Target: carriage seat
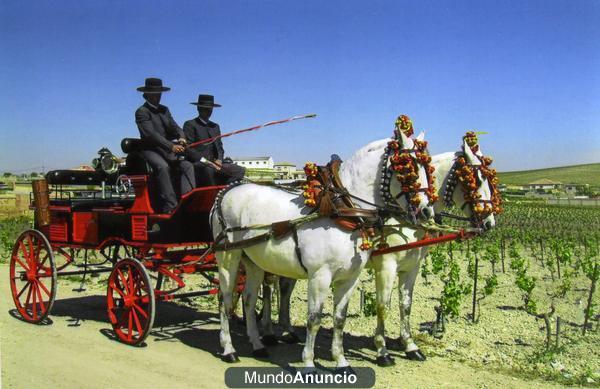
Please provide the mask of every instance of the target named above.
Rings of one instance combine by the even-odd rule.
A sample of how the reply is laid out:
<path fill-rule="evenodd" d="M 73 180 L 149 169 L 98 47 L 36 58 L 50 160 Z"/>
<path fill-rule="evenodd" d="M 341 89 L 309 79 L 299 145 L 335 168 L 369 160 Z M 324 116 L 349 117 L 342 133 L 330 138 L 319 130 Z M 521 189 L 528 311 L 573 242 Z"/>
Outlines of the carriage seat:
<path fill-rule="evenodd" d="M 143 139 L 131 138 L 124 138 L 121 143 L 121 148 L 124 153 L 127 154 L 125 168 L 121 170 L 121 174 L 134 175 L 149 175 L 152 173 L 152 169 L 149 163 L 148 163 L 140 152 L 144 147 L 146 143 Z"/>
<path fill-rule="evenodd" d="M 48 172 L 46 175 L 47 182 L 52 185 L 101 185 L 103 181 L 106 182 L 109 178 L 104 172 L 100 171 L 70 170 L 54 170 Z"/>
<path fill-rule="evenodd" d="M 55 187 L 53 190 L 55 193 L 50 200 L 50 205 L 67 206 L 71 207 L 75 211 L 88 211 L 100 207 L 115 207 L 113 206 L 130 207 L 133 203 L 133 199 L 127 198 L 114 198 L 109 191 L 106 198 L 99 189 L 64 189 Z M 103 182 L 107 184 L 112 184 L 116 179 L 116 175 L 109 175 L 102 171 L 64 170 L 55 170 L 47 173 L 46 178 L 48 184 L 56 186 L 100 186 Z"/>

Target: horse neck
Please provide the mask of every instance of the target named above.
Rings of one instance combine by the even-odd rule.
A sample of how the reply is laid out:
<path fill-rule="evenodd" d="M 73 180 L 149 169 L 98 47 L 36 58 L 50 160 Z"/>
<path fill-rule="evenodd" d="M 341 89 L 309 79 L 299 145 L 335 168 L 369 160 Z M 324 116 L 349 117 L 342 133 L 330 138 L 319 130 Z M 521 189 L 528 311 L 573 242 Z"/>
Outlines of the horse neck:
<path fill-rule="evenodd" d="M 371 147 L 366 147 L 360 150 L 349 159 L 341 164 L 339 175 L 341 182 L 349 193 L 371 203 L 377 204 L 381 204 L 381 200 L 379 192 L 379 187 L 381 179 L 380 174 L 383 162 L 383 153 L 388 140 L 384 140 L 372 143 Z M 357 206 L 367 209 L 373 209 L 374 207 L 361 201 L 353 199 Z"/>
<path fill-rule="evenodd" d="M 459 153 L 457 152 L 448 152 L 440 154 L 432 156 L 432 164 L 435 168 L 434 175 L 436 180 L 438 200 L 434 204 L 434 212 L 438 213 L 445 208 L 444 198 L 446 185 L 449 177 L 449 174 Z"/>

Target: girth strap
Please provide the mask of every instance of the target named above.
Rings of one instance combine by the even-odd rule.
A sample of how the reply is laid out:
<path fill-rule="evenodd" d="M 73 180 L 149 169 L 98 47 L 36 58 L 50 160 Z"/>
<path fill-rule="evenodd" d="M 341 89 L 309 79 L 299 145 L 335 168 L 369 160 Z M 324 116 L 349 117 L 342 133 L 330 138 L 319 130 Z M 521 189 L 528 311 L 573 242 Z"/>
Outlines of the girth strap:
<path fill-rule="evenodd" d="M 292 231 L 292 235 L 295 245 L 295 251 L 298 258 L 300 264 L 307 274 L 308 274 L 308 270 L 307 269 L 303 263 L 302 259 L 301 252 L 298 241 L 298 237 L 297 230 L 296 226 L 293 226 Z"/>

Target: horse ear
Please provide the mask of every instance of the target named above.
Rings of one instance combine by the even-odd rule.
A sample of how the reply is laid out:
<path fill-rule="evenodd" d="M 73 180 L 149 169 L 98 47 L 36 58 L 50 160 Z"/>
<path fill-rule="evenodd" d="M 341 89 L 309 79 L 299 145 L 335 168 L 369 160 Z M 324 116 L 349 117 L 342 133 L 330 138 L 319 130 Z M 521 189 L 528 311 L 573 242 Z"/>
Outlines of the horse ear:
<path fill-rule="evenodd" d="M 419 135 L 415 138 L 418 139 L 416 140 L 423 141 L 425 136 L 425 132 L 423 131 L 421 131 Z"/>
<path fill-rule="evenodd" d="M 467 143 L 465 139 L 463 142 L 463 151 L 467 160 L 467 162 L 471 165 L 481 165 L 479 158 L 475 155 L 471 149 L 471 148 Z"/>
<path fill-rule="evenodd" d="M 412 139 L 406 136 L 403 132 L 404 131 L 399 131 L 400 135 L 400 139 L 402 148 L 407 149 L 411 149 L 414 147 L 414 143 Z"/>

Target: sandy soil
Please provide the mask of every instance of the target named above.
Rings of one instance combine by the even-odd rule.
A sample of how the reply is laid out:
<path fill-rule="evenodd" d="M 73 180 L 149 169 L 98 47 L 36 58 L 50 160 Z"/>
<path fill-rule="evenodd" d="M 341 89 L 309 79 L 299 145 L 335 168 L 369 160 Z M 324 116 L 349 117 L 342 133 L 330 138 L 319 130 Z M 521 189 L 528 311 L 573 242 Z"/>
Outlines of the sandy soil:
<path fill-rule="evenodd" d="M 48 325 L 32 325 L 13 318 L 14 310 L 8 282 L 8 266 L 4 264 L 0 266 L 0 306 L 2 386 L 6 388 L 101 388 L 119 386 L 134 388 L 138 387 L 167 388 L 177 387 L 210 388 L 224 387 L 224 371 L 228 366 L 219 360 L 218 321 L 215 308 L 206 308 L 207 304 L 200 310 L 172 303 L 158 303 L 155 326 L 144 347 L 130 347 L 113 340 L 105 312 L 104 286 L 101 282 L 88 285 L 88 290 L 82 293 L 74 292 L 79 283 L 59 278 L 57 299 Z M 376 387 L 408 387 L 419 388 L 442 387 L 477 387 L 486 388 L 503 387 L 553 387 L 558 386 L 547 382 L 529 381 L 473 367 L 433 355 L 424 364 L 406 361 L 399 352 L 395 352 L 396 366 L 383 369 L 372 364 L 375 358 L 371 337 L 347 334 L 345 340 L 347 355 L 354 366 L 370 366 L 376 369 L 377 378 Z M 280 344 L 270 349 L 271 355 L 269 361 L 257 361 L 250 356 L 251 350 L 241 325 L 234 325 L 234 340 L 242 360 L 237 366 L 300 366 L 302 345 Z M 319 362 L 326 366 L 331 366 L 330 353 L 331 329 L 326 327 L 319 334 L 316 354 Z"/>

